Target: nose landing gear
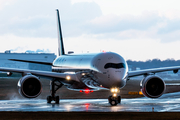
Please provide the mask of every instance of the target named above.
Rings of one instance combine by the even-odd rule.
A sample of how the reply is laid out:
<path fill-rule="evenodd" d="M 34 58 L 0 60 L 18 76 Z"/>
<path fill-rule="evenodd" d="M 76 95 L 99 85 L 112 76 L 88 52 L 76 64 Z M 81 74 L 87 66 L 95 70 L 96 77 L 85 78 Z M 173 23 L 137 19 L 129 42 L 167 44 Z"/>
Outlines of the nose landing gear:
<path fill-rule="evenodd" d="M 118 94 L 120 92 L 118 88 L 113 88 L 112 87 L 111 92 L 114 94 L 108 97 L 108 99 L 109 103 L 113 106 L 115 106 L 119 103 L 121 103 L 121 96 L 117 96 L 117 92 Z"/>
<path fill-rule="evenodd" d="M 109 96 L 108 99 L 109 103 L 113 106 L 115 106 L 119 103 L 121 103 L 121 96 L 113 97 L 113 95 Z"/>

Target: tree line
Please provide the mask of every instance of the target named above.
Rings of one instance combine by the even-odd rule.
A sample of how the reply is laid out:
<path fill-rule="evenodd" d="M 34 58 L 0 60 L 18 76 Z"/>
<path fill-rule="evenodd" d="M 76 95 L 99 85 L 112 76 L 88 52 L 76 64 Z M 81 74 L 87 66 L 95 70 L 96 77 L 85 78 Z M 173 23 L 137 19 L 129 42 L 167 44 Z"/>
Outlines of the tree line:
<path fill-rule="evenodd" d="M 132 67 L 137 67 L 141 69 L 157 68 L 162 67 L 178 66 L 180 66 L 180 60 L 168 59 L 167 60 L 153 59 L 154 60 L 140 61 L 127 60 L 128 65 Z"/>

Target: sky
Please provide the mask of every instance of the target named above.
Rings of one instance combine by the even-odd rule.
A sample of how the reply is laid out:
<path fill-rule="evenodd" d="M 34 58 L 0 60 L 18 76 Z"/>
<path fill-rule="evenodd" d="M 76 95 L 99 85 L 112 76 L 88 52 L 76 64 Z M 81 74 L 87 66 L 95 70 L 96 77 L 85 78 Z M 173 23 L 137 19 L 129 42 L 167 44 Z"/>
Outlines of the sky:
<path fill-rule="evenodd" d="M 0 53 L 10 49 L 12 52 L 21 53 L 28 51 L 43 51 L 47 53 L 53 53 L 57 54 L 58 44 L 57 38 L 56 9 L 59 9 L 60 13 L 62 30 L 63 33 L 64 45 L 66 53 L 69 51 L 73 51 L 76 53 L 96 53 L 104 51 L 109 51 L 117 53 L 124 57 L 127 61 L 129 59 L 139 61 L 139 60 L 144 61 L 151 59 L 162 59 L 160 60 L 171 59 L 180 60 L 180 9 L 178 0 L 110 0 L 39 0 L 33 1 L 31 0 L 0 0 Z"/>

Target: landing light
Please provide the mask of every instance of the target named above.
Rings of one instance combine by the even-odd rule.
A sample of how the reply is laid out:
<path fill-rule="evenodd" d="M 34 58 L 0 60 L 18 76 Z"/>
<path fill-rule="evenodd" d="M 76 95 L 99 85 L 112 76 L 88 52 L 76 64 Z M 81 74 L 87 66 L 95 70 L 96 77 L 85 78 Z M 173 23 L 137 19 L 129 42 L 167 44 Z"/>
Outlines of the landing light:
<path fill-rule="evenodd" d="M 66 80 L 70 80 L 72 78 L 70 76 L 66 76 Z"/>
<path fill-rule="evenodd" d="M 112 87 L 111 92 L 114 92 L 116 90 L 113 88 Z"/>
<path fill-rule="evenodd" d="M 114 92 L 113 97 L 116 97 L 118 95 L 115 93 Z"/>
<path fill-rule="evenodd" d="M 113 93 L 117 93 L 118 92 L 118 88 L 112 88 L 111 91 Z"/>
<path fill-rule="evenodd" d="M 11 72 L 7 72 L 7 76 L 11 76 L 13 74 Z"/>

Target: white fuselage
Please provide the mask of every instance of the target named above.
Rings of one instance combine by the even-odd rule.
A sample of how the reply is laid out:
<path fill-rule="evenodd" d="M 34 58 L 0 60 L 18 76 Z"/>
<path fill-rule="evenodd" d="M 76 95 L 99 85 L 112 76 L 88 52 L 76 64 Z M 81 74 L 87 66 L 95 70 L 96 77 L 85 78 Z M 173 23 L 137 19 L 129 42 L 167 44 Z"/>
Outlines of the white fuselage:
<path fill-rule="evenodd" d="M 56 58 L 53 63 L 53 69 L 60 69 L 58 70 L 66 69 L 71 70 L 69 69 L 76 70 L 81 70 L 87 69 L 93 71 L 92 73 L 95 78 L 96 78 L 96 82 L 98 82 L 102 87 L 107 88 L 117 87 L 120 88 L 124 87 L 126 83 L 126 79 L 128 70 L 128 67 L 126 62 L 123 57 L 118 54 L 111 52 L 101 52 L 103 53 L 91 54 L 73 54 L 63 55 Z"/>

